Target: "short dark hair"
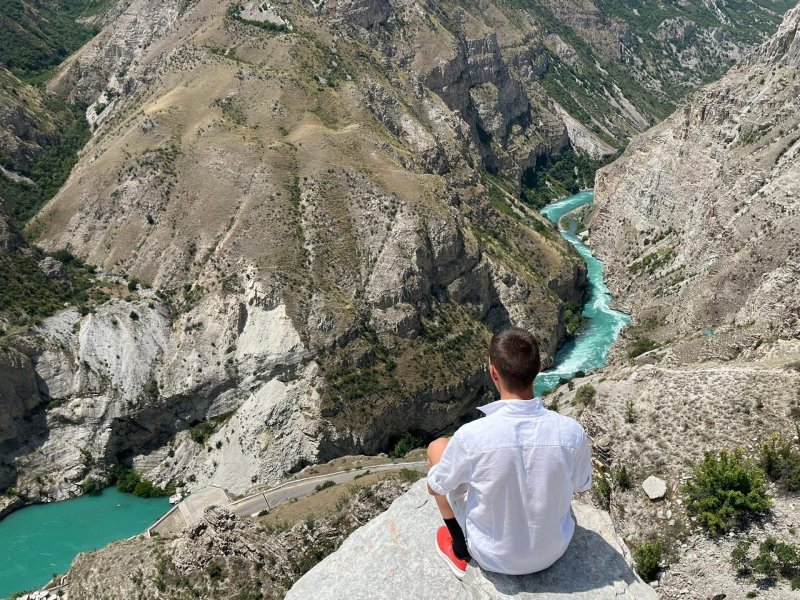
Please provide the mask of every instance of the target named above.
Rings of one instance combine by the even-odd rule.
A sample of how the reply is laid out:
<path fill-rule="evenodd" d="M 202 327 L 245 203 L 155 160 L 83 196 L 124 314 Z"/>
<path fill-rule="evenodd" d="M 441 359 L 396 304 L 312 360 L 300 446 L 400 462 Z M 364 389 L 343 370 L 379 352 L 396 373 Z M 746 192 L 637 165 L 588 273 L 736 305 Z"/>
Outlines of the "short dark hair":
<path fill-rule="evenodd" d="M 490 363 L 496 368 L 504 382 L 510 389 L 518 390 L 531 385 L 539 372 L 540 366 L 540 358 L 538 345 L 536 339 L 529 331 L 517 327 L 513 327 L 495 334 L 490 342 L 489 353 Z"/>

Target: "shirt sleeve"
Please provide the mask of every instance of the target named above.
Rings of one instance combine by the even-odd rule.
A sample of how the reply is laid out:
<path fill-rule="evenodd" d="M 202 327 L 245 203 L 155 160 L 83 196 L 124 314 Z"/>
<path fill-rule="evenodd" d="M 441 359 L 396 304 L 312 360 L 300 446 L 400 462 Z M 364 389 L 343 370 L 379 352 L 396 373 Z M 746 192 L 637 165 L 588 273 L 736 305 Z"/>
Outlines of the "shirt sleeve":
<path fill-rule="evenodd" d="M 576 452 L 573 474 L 573 484 L 576 492 L 583 492 L 589 490 L 592 484 L 592 471 L 591 448 L 588 438 L 584 433 L 582 442 Z"/>
<path fill-rule="evenodd" d="M 469 482 L 469 461 L 467 452 L 457 432 L 449 442 L 440 460 L 429 473 L 427 480 L 428 485 L 436 494 L 444 495 L 454 490 L 463 484 Z"/>

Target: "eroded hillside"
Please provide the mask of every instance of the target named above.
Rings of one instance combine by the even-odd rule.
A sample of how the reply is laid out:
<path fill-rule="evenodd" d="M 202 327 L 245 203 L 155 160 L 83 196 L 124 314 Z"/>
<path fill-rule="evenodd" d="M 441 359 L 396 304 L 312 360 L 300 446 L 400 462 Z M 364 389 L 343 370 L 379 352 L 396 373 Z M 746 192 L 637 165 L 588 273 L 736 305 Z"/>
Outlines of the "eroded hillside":
<path fill-rule="evenodd" d="M 564 306 L 582 300 L 585 270 L 581 260 L 547 223 L 516 198 L 522 186 L 533 185 L 531 170 L 568 149 L 601 160 L 664 114 L 673 100 L 660 82 L 659 58 L 638 65 L 624 56 L 632 31 L 623 18 L 588 3 L 497 3 L 370 1 L 247 3 L 132 1 L 112 8 L 99 35 L 63 64 L 48 85 L 49 91 L 90 106 L 86 114 L 95 132 L 65 186 L 28 226 L 27 234 L 47 251 L 67 250 L 106 273 L 108 303 L 65 311 L 10 341 L 39 380 L 14 402 L 47 408 L 33 433 L 19 425 L 6 441 L 4 485 L 14 486 L 4 502 L 71 495 L 116 463 L 130 463 L 156 482 L 219 483 L 239 492 L 255 483 L 279 481 L 285 472 L 343 453 L 385 450 L 402 432 L 433 433 L 460 419 L 485 391 L 485 345 L 492 331 L 513 321 L 538 333 L 548 366 L 565 337 Z M 722 45 L 683 80 L 690 88 L 764 33 L 780 11 L 749 7 L 758 14 L 750 35 Z M 699 25 L 701 46 L 716 38 L 712 14 Z M 656 46 L 672 39 L 643 31 Z"/>
<path fill-rule="evenodd" d="M 593 386 L 591 405 L 574 407 L 589 430 L 599 456 L 608 468 L 606 498 L 625 535 L 635 544 L 652 536 L 663 541 L 668 567 L 659 586 L 665 598 L 686 597 L 682 591 L 691 586 L 690 597 L 740 597 L 757 592 L 759 597 L 786 598 L 790 583 L 770 571 L 746 571 L 747 549 L 732 563 L 738 543 L 752 537 L 752 551 L 771 537 L 791 545 L 796 538 L 796 489 L 778 477 L 765 456 L 774 433 L 783 437 L 789 455 L 795 445 L 800 401 L 800 276 L 797 232 L 800 227 L 798 150 L 800 146 L 799 8 L 789 12 L 778 33 L 719 81 L 694 94 L 673 116 L 633 141 L 622 157 L 597 174 L 597 210 L 591 222 L 590 245 L 604 259 L 610 287 L 634 318 L 613 361 L 603 372 L 573 383 L 574 389 Z M 723 537 L 708 536 L 696 514 L 686 512 L 686 486 L 704 453 L 738 449 L 765 468 L 774 504 L 766 517 L 752 520 Z M 665 500 L 652 503 L 639 486 L 651 474 L 666 480 Z M 564 387 L 553 398 L 563 406 L 575 396 Z"/>

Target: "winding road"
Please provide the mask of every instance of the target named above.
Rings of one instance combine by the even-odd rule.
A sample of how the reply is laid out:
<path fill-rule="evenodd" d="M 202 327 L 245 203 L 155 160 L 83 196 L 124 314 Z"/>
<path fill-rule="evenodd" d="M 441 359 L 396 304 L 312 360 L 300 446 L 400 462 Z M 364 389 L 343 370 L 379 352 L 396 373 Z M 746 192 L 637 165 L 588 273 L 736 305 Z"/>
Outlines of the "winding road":
<path fill-rule="evenodd" d="M 413 469 L 424 473 L 428 469 L 425 461 L 418 462 L 388 463 L 312 476 L 286 482 L 270 489 L 264 490 L 224 504 L 226 508 L 238 516 L 255 516 L 265 510 L 271 510 L 291 500 L 309 496 L 315 493 L 322 482 L 333 481 L 336 485 L 350 482 L 361 476 L 368 474 L 399 471 L 403 469 Z M 201 518 L 205 508 L 217 504 L 220 496 L 204 493 L 210 488 L 205 488 L 188 496 L 146 530 L 145 535 L 149 537 L 154 533 L 163 534 L 172 532 L 176 526 L 181 528 L 195 524 Z"/>

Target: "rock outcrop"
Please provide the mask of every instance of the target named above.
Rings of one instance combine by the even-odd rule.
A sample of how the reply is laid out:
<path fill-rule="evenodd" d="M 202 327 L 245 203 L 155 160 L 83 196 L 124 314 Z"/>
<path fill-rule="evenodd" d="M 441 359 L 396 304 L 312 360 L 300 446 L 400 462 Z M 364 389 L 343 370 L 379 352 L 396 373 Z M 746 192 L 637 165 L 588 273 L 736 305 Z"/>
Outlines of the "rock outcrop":
<path fill-rule="evenodd" d="M 343 498 L 340 508 L 328 515 L 309 518 L 287 529 L 269 530 L 252 518 L 235 516 L 223 508 L 213 507 L 207 509 L 201 521 L 177 537 L 159 536 L 117 542 L 97 552 L 81 554 L 75 559 L 67 576 L 67 594 L 71 600 L 126 600 L 130 598 L 167 599 L 190 596 L 211 600 L 227 600 L 231 598 L 260 598 L 264 600 L 282 600 L 293 582 L 315 564 L 339 546 L 348 534 L 383 511 L 411 485 L 407 480 L 391 478 L 364 487 Z"/>
<path fill-rule="evenodd" d="M 365 600 L 369 598 L 390 598 L 397 599 L 440 598 L 450 600 L 489 600 L 511 596 L 522 599 L 547 600 L 566 597 L 573 599 L 598 600 L 620 598 L 654 600 L 658 597 L 654 590 L 639 579 L 630 565 L 627 550 L 615 532 L 609 514 L 576 500 L 572 505 L 578 524 L 573 540 L 564 556 L 546 571 L 526 576 L 514 577 L 485 572 L 472 562 L 463 580 L 457 580 L 436 554 L 434 537 L 436 529 L 442 524 L 435 502 L 427 492 L 425 481 L 419 481 L 385 512 L 351 535 L 340 548 L 301 578 L 287 594 L 286 600 Z"/>
<path fill-rule="evenodd" d="M 780 324 L 783 337 L 800 333 L 796 309 L 775 296 L 776 282 L 797 273 L 799 213 L 795 199 L 800 191 L 800 172 L 797 159 L 800 118 L 797 48 L 800 11 L 791 10 L 777 35 L 716 83 L 695 94 L 679 111 L 649 132 L 633 140 L 623 157 L 599 173 L 596 184 L 598 209 L 591 224 L 593 247 L 605 261 L 610 287 L 641 321 L 650 319 L 668 324 L 671 336 L 719 326 L 743 328 L 752 319 L 751 331 L 761 333 Z M 783 315 L 772 314 L 776 302 L 783 306 Z M 771 307 L 759 314 L 746 306 Z M 790 283 L 787 293 L 794 296 L 797 291 Z"/>
<path fill-rule="evenodd" d="M 596 182 L 596 210 L 591 221 L 589 241 L 605 265 L 608 283 L 620 305 L 629 309 L 634 317 L 603 372 L 573 381 L 574 390 L 591 384 L 596 392 L 594 405 L 583 410 L 570 405 L 575 392 L 564 386 L 550 400 L 580 418 L 592 438 L 596 454 L 615 479 L 624 467 L 629 486 L 613 486 L 610 507 L 623 536 L 633 544 L 652 536 L 674 541 L 675 555 L 658 588 L 668 598 L 681 597 L 688 588 L 690 597 L 744 597 L 754 591 L 752 582 L 737 575 L 729 560 L 738 532 L 726 544 L 709 538 L 686 508 L 683 487 L 706 452 L 740 448 L 757 461 L 761 443 L 775 433 L 794 436 L 800 400 L 800 312 L 800 288 L 798 282 L 800 163 L 796 160 L 800 141 L 800 83 L 798 57 L 800 7 L 789 12 L 776 35 L 715 83 L 699 91 L 669 119 L 633 141 L 622 157 L 599 173 Z M 753 523 L 747 532 L 760 542 L 769 534 L 786 541 L 795 539 L 794 497 L 775 489 L 774 511 L 766 523 Z M 654 503 L 641 485 L 650 476 L 665 481 L 664 498 Z M 760 598 L 788 598 L 788 584 L 776 582 L 776 586 L 757 590 Z"/>
<path fill-rule="evenodd" d="M 190 487 L 216 483 L 238 492 L 338 454 L 385 451 L 407 430 L 430 435 L 465 417 L 489 389 L 484 369 L 486 343 L 495 329 L 514 322 L 538 333 L 548 366 L 565 338 L 564 305 L 583 299 L 586 273 L 582 261 L 546 222 L 516 200 L 521 175 L 540 158 L 573 145 L 596 157 L 606 155 L 661 114 L 649 88 L 629 80 L 620 53 L 602 50 L 611 39 L 629 40 L 624 22 L 587 6 L 576 16 L 555 1 L 518 8 L 393 0 L 246 4 L 131 0 L 111 9 L 101 32 L 59 69 L 48 90 L 86 103 L 95 134 L 64 187 L 30 225 L 30 233 L 48 252 L 66 248 L 108 274 L 117 299 L 91 314 L 68 310 L 8 342 L 31 360 L 46 404 L 46 443 L 13 460 L 17 493 L 30 500 L 62 498 L 79 492 L 83 477 L 100 477 L 118 461 L 134 466 L 157 483 L 184 480 Z M 126 291 L 124 279 L 137 278 L 152 289 Z M 576 73 L 594 86 L 575 89 Z"/>

